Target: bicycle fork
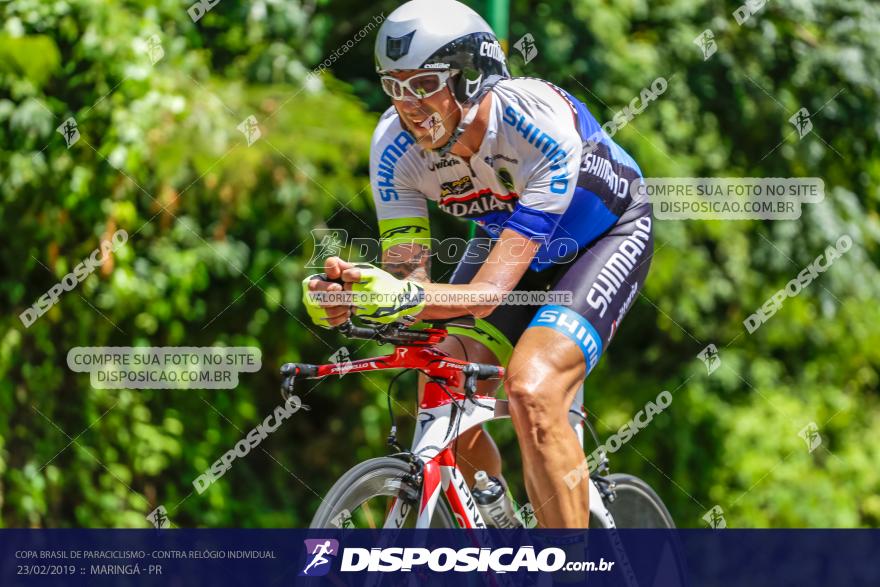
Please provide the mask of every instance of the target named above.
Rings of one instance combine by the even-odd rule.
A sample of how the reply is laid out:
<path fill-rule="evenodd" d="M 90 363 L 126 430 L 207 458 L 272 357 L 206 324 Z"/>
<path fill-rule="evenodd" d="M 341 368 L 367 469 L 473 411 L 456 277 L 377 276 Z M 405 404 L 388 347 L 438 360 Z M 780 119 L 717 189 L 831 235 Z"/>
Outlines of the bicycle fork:
<path fill-rule="evenodd" d="M 457 465 L 452 447 L 455 440 L 462 432 L 491 420 L 509 417 L 507 401 L 484 396 L 473 395 L 454 401 L 450 399 L 427 408 L 424 401 L 420 407 L 412 450 L 409 457 L 420 478 L 420 494 L 416 524 L 416 528 L 429 528 L 441 493 L 445 494 L 447 500 L 459 525 L 465 528 L 485 528 L 486 524 L 479 512 L 466 481 Z M 410 511 L 409 505 L 398 499 L 393 503 L 385 522 L 385 528 L 401 527 Z M 426 400 L 432 385 L 430 381 L 426 387 Z"/>

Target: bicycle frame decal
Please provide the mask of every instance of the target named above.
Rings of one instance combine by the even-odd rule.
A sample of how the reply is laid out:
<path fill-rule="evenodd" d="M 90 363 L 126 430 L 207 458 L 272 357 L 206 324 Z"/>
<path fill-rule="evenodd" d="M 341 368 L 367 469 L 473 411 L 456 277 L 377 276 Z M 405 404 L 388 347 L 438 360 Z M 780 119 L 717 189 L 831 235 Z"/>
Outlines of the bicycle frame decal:
<path fill-rule="evenodd" d="M 442 474 L 445 494 L 459 526 L 465 528 L 486 528 L 485 524 L 464 478 L 453 461 L 451 465 L 441 465 Z M 441 454 L 441 458 L 451 458 L 451 452 L 448 448 Z"/>

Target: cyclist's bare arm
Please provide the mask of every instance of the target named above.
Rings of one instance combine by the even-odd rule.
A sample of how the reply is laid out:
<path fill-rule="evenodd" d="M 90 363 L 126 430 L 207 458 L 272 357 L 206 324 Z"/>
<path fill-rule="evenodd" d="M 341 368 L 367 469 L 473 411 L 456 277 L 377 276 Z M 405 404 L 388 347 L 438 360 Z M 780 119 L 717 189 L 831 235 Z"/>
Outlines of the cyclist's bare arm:
<path fill-rule="evenodd" d="M 431 300 L 433 294 L 445 294 L 441 305 L 429 303 L 419 316 L 421 320 L 444 319 L 467 315 L 482 317 L 488 316 L 500 302 L 500 296 L 512 291 L 528 269 L 540 245 L 512 230 L 506 229 L 501 234 L 486 260 L 470 283 L 466 284 L 429 284 L 424 286 L 427 300 Z M 477 302 L 472 301 L 473 295 L 463 296 L 461 301 L 456 300 L 452 293 L 477 294 Z"/>
<path fill-rule="evenodd" d="M 424 245 L 416 243 L 402 243 L 390 247 L 382 254 L 382 269 L 400 279 L 411 279 L 422 284 L 430 282 L 430 268 L 431 250 Z"/>
<path fill-rule="evenodd" d="M 502 234 L 471 283 L 467 284 L 442 284 L 419 280 L 425 291 L 428 304 L 418 318 L 422 320 L 446 319 L 467 315 L 482 317 L 489 315 L 500 302 L 500 296 L 511 291 L 526 272 L 539 247 L 539 243 L 534 242 L 514 231 L 507 229 Z M 412 254 L 403 261 L 396 261 L 400 272 L 414 268 L 407 278 L 412 279 L 427 275 L 426 271 L 429 255 L 421 257 Z M 328 264 L 328 276 L 335 279 L 338 274 L 348 283 L 360 280 L 360 270 L 339 259 L 331 271 Z M 432 294 L 443 294 L 441 304 L 431 302 L 439 296 Z M 458 301 L 451 294 L 470 294 Z"/>

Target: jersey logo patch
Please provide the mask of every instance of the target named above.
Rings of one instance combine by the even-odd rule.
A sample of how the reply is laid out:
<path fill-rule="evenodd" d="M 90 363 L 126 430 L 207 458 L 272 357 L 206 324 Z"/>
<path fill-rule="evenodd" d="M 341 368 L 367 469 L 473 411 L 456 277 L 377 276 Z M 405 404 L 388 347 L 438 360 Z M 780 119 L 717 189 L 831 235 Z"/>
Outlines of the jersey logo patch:
<path fill-rule="evenodd" d="M 458 165 L 460 165 L 460 161 L 450 158 L 443 158 L 436 162 L 431 161 L 428 166 L 428 170 L 433 171 L 444 168 L 452 167 Z"/>
<path fill-rule="evenodd" d="M 515 191 L 515 187 L 513 177 L 510 171 L 505 167 L 501 167 L 496 173 L 497 178 L 502 186 L 509 192 Z"/>
<path fill-rule="evenodd" d="M 505 161 L 512 164 L 516 165 L 520 164 L 518 159 L 501 154 L 495 154 L 488 156 L 484 157 L 484 160 L 489 167 L 493 166 L 496 161 Z"/>
<path fill-rule="evenodd" d="M 457 180 L 446 182 L 441 184 L 441 198 L 446 198 L 450 196 L 460 195 L 468 192 L 474 190 L 474 186 L 470 176 L 466 176 Z"/>
<path fill-rule="evenodd" d="M 454 198 L 449 198 L 440 201 L 439 206 L 445 212 L 455 216 L 469 218 L 478 218 L 493 212 L 514 212 L 514 202 L 519 196 L 513 192 L 503 195 L 493 193 L 489 188 L 476 192 L 463 196 Z"/>

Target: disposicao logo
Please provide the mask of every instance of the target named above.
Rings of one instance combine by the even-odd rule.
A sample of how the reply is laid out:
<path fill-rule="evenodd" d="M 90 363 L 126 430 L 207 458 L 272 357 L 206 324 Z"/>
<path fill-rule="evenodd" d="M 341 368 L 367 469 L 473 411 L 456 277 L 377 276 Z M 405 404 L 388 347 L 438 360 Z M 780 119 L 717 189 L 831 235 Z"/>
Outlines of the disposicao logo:
<path fill-rule="evenodd" d="M 307 556 L 306 565 L 298 576 L 304 576 L 313 577 L 326 575 L 330 569 L 331 557 L 335 557 L 339 551 L 339 545 L 337 540 L 333 539 L 304 539 Z"/>

